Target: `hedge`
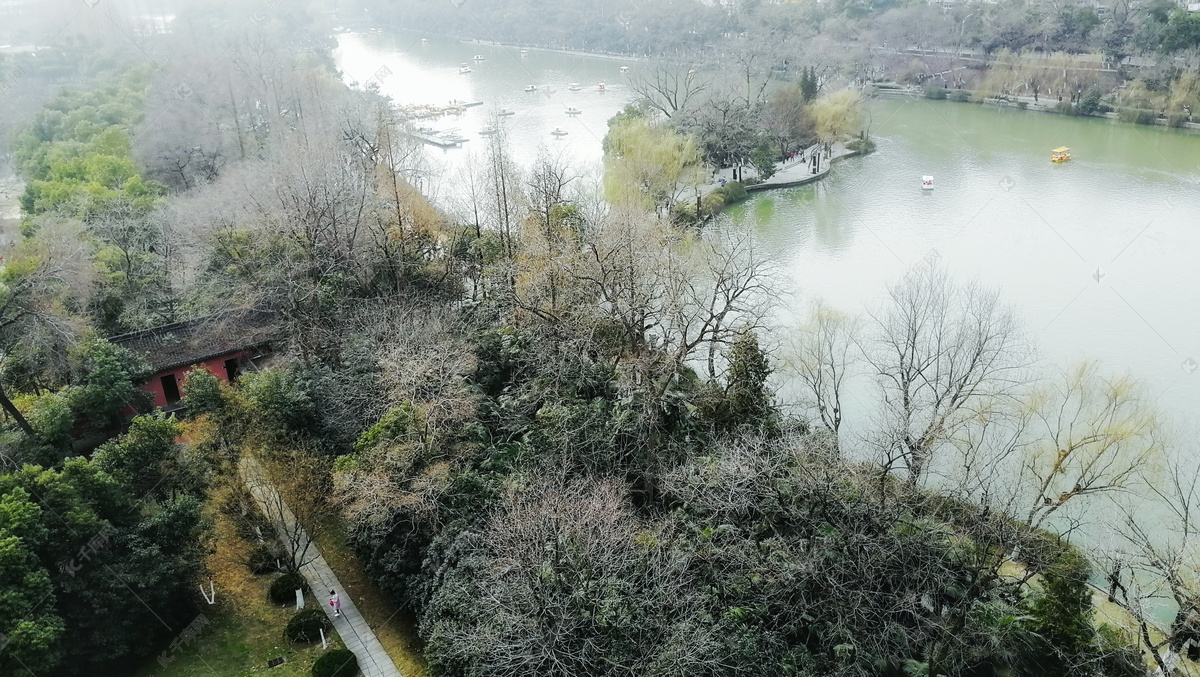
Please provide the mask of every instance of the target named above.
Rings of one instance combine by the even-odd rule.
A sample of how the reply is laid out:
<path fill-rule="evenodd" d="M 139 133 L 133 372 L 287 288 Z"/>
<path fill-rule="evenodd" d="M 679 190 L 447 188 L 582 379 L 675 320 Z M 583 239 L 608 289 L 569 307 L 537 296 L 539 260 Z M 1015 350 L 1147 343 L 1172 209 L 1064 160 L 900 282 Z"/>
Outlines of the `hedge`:
<path fill-rule="evenodd" d="M 299 589 L 307 591 L 309 587 L 302 577 L 289 573 L 280 573 L 271 583 L 269 590 L 269 598 L 277 604 L 286 604 L 294 602 L 295 598 L 295 590 Z"/>
<path fill-rule="evenodd" d="M 300 610 L 289 620 L 285 629 L 285 635 L 290 641 L 309 643 L 320 641 L 321 637 L 320 630 L 330 630 L 332 625 L 322 609 L 318 608 Z"/>
<path fill-rule="evenodd" d="M 353 677 L 358 674 L 358 665 L 356 656 L 350 651 L 345 649 L 334 649 L 321 656 L 314 664 L 311 671 L 312 677 Z"/>

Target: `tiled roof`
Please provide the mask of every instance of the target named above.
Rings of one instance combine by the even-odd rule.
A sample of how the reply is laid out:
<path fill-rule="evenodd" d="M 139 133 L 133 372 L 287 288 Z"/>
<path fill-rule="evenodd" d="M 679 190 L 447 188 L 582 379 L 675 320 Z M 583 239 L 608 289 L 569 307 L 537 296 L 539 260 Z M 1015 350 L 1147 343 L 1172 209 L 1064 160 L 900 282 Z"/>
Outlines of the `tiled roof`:
<path fill-rule="evenodd" d="M 194 364 L 228 354 L 261 347 L 270 341 L 275 329 L 273 313 L 250 310 L 238 310 L 156 327 L 109 338 L 111 342 L 144 356 L 156 373 Z"/>

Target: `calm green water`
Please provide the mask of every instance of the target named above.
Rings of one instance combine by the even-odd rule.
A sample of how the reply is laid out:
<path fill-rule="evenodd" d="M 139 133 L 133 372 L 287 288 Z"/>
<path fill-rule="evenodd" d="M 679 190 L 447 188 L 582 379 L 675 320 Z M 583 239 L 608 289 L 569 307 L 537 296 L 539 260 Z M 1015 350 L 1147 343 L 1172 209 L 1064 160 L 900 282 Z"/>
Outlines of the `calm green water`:
<path fill-rule="evenodd" d="M 817 297 L 847 311 L 860 312 L 879 302 L 885 283 L 925 260 L 936 259 L 959 276 L 1001 288 L 1004 299 L 1019 308 L 1046 364 L 1068 365 L 1083 358 L 1101 359 L 1112 370 L 1129 370 L 1147 381 L 1165 408 L 1183 422 L 1200 411 L 1200 376 L 1188 361 L 1200 355 L 1200 135 L 1093 120 L 945 102 L 882 100 L 871 103 L 872 133 L 879 147 L 873 155 L 842 161 L 825 181 L 811 186 L 760 194 L 732 211 L 740 227 L 752 229 L 780 266 L 795 292 L 779 319 L 784 329 Z M 484 100 L 486 105 L 440 127 L 456 127 L 482 148 L 477 130 L 487 123 L 489 109 L 504 105 L 518 112 L 509 122 L 517 157 L 528 163 L 542 146 L 569 155 L 582 166 L 599 161 L 606 120 L 631 96 L 618 69 L 639 63 L 537 52 L 521 57 L 517 51 L 434 39 L 423 45 L 416 34 L 342 35 L 336 57 L 348 81 L 366 81 L 383 65 L 390 70 L 381 87 L 399 103 L 445 103 L 451 99 Z M 470 150 L 430 151 L 435 165 L 443 169 L 443 194 L 455 168 L 470 160 Z M 865 408 L 848 403 L 849 432 L 861 430 L 868 416 Z M 1059 166 L 1048 161 L 1050 149 L 1061 145 L 1071 146 L 1074 160 Z M 936 190 L 921 191 L 920 177 L 932 174 Z M 853 388 L 856 401 L 867 401 L 865 380 Z M 565 140 L 555 140 L 548 132 L 558 126 L 571 132 Z M 567 105 L 584 110 L 577 119 L 564 114 Z M 474 72 L 459 76 L 458 66 L 470 62 Z M 538 94 L 523 93 L 527 84 L 540 85 Z M 581 83 L 582 92 L 567 92 L 569 82 Z M 603 95 L 594 86 L 603 80 L 609 88 Z"/>

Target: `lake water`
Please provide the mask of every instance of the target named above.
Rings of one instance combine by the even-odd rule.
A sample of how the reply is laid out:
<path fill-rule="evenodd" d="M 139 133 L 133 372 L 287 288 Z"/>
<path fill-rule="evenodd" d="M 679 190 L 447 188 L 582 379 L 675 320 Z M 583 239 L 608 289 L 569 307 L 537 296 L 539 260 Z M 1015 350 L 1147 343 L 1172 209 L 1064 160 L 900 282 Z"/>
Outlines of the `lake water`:
<path fill-rule="evenodd" d="M 1096 120 L 923 100 L 878 100 L 871 103 L 871 132 L 878 146 L 873 155 L 841 161 L 823 182 L 800 188 L 759 193 L 731 212 L 743 228 L 753 228 L 798 293 L 785 316 L 817 297 L 845 311 L 860 312 L 880 301 L 885 284 L 915 266 L 935 259 L 960 278 L 974 278 L 1001 289 L 1004 300 L 1018 307 L 1045 363 L 1067 366 L 1081 359 L 1098 358 L 1111 370 L 1128 370 L 1146 381 L 1164 409 L 1184 423 L 1200 406 L 1200 261 L 1200 135 Z M 378 73 L 382 91 L 401 104 L 484 100 L 486 105 L 437 125 L 471 137 L 466 149 L 429 151 L 434 164 L 450 172 L 468 160 L 471 146 L 486 145 L 477 133 L 497 106 L 513 108 L 510 137 L 518 160 L 528 163 L 541 147 L 560 150 L 579 163 L 597 163 L 607 120 L 632 97 L 619 70 L 639 63 L 562 54 L 481 46 L 406 34 L 341 34 L 335 56 L 348 81 L 366 82 Z M 847 404 L 847 427 L 852 434 L 866 417 L 859 398 Z M 1050 148 L 1070 145 L 1074 159 L 1061 165 L 1049 162 Z M 921 175 L 933 175 L 936 189 L 921 191 Z M 570 132 L 560 141 L 548 133 L 557 126 Z M 578 118 L 564 114 L 568 105 L 584 111 Z M 472 74 L 458 74 L 461 63 L 471 64 Z M 521 91 L 529 83 L 540 86 L 536 94 Z M 581 83 L 581 92 L 567 91 L 570 82 Z"/>

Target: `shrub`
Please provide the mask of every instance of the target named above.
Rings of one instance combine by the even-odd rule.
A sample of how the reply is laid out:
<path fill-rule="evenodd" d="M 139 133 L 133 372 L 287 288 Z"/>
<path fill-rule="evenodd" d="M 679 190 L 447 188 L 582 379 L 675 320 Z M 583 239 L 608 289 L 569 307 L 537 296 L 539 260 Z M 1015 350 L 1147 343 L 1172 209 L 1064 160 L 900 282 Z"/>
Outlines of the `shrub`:
<path fill-rule="evenodd" d="M 929 86 L 924 89 L 924 97 L 928 99 L 939 100 L 943 100 L 947 98 L 948 92 L 946 88 L 939 86 Z"/>
<path fill-rule="evenodd" d="M 316 412 L 310 395 L 292 372 L 279 369 L 269 369 L 246 375 L 243 379 L 243 388 L 264 431 L 282 440 L 298 434 L 315 431 Z"/>
<path fill-rule="evenodd" d="M 249 555 L 247 565 L 253 575 L 262 575 L 274 572 L 280 570 L 277 563 L 278 556 L 273 547 L 268 544 L 262 544 L 255 547 Z"/>
<path fill-rule="evenodd" d="M 286 625 L 285 634 L 289 640 L 295 642 L 310 643 L 320 641 L 322 630 L 328 631 L 333 626 L 321 608 L 312 608 L 302 610 L 293 615 Z"/>
<path fill-rule="evenodd" d="M 1097 89 L 1093 88 L 1086 91 L 1081 98 L 1077 109 L 1078 115 L 1090 116 L 1104 113 L 1112 109 L 1102 102 L 1102 93 Z"/>
<path fill-rule="evenodd" d="M 1145 125 L 1154 125 L 1158 116 L 1152 111 L 1134 108 L 1123 108 L 1118 111 L 1118 119 L 1124 122 Z"/>
<path fill-rule="evenodd" d="M 1017 103 L 1017 107 L 1022 110 L 1024 110 L 1028 108 L 1028 102 L 1024 101 L 1018 101 Z"/>
<path fill-rule="evenodd" d="M 1070 101 L 1059 101 L 1054 107 L 1054 111 L 1061 114 L 1074 114 L 1074 107 Z"/>
<path fill-rule="evenodd" d="M 1168 116 L 1168 126 L 1175 128 L 1183 128 L 1188 121 L 1188 116 L 1182 113 L 1176 113 Z"/>
<path fill-rule="evenodd" d="M 424 424 L 420 414 L 411 401 L 406 400 L 399 405 L 390 409 L 370 428 L 361 434 L 355 445 L 355 452 L 360 452 L 371 449 L 383 442 L 388 442 L 405 438 L 411 434 L 420 434 Z"/>
<path fill-rule="evenodd" d="M 358 674 L 358 665 L 356 656 L 350 651 L 345 649 L 334 649 L 321 656 L 314 664 L 312 668 L 312 677 L 353 677 Z"/>
<path fill-rule="evenodd" d="M 282 573 L 272 580 L 269 590 L 269 597 L 272 602 L 282 605 L 292 603 L 295 599 L 295 590 L 299 589 L 307 591 L 309 589 L 307 584 L 301 576 L 289 573 Z"/>
<path fill-rule="evenodd" d="M 876 146 L 873 140 L 869 138 L 857 138 L 845 144 L 847 149 L 864 154 L 874 151 Z"/>
<path fill-rule="evenodd" d="M 729 182 L 724 186 L 718 189 L 714 194 L 719 194 L 724 205 L 734 204 L 747 198 L 748 194 L 742 182 Z"/>
<path fill-rule="evenodd" d="M 966 90 L 954 90 L 950 92 L 948 97 L 950 101 L 957 102 L 968 102 L 971 97 L 971 93 Z"/>

